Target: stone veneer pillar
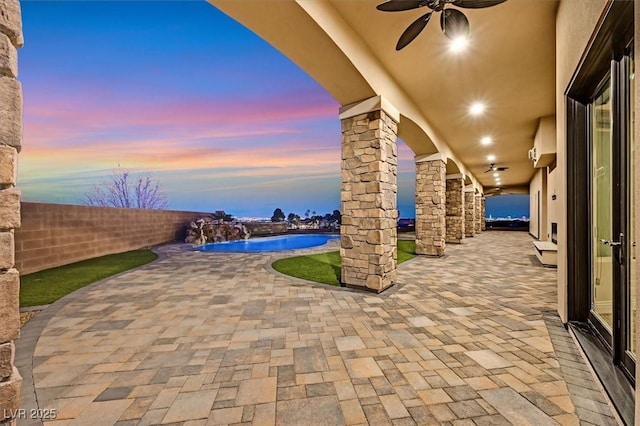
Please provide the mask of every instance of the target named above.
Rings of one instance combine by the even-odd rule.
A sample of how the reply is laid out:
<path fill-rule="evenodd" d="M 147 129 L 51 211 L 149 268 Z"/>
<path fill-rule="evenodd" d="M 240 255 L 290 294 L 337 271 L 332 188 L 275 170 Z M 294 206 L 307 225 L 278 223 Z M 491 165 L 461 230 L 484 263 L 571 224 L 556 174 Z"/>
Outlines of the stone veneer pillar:
<path fill-rule="evenodd" d="M 19 274 L 15 268 L 14 229 L 20 227 L 20 192 L 16 187 L 18 153 L 22 143 L 22 88 L 17 79 L 17 48 L 23 45 L 20 4 L 18 0 L 0 0 L 0 425 L 16 425 L 16 418 L 11 416 L 20 406 L 20 395 L 22 379 L 14 364 L 15 352 L 14 340 L 19 337 L 20 324 L 19 315 Z"/>
<path fill-rule="evenodd" d="M 459 244 L 464 242 L 465 235 L 464 184 L 464 176 L 460 174 L 447 176 L 446 181 L 446 243 L 455 243 Z"/>
<path fill-rule="evenodd" d="M 475 205 L 475 233 L 477 234 L 481 232 L 482 228 L 482 201 L 481 203 L 482 194 L 475 194 L 475 201 L 474 199 Z"/>
<path fill-rule="evenodd" d="M 341 198 L 342 219 L 341 234 L 342 282 L 349 287 L 366 289 L 379 293 L 396 282 L 397 269 L 397 124 L 401 115 L 383 98 L 379 96 L 341 108 L 340 113 L 342 132 L 342 175 Z"/>
<path fill-rule="evenodd" d="M 439 153 L 431 156 L 416 159 L 416 195 L 415 199 L 416 209 L 415 227 L 416 241 L 416 255 L 438 256 L 444 255 L 446 230 L 446 161 Z"/>
<path fill-rule="evenodd" d="M 486 197 L 483 195 L 481 198 L 481 231 L 485 231 L 486 229 Z"/>
<path fill-rule="evenodd" d="M 473 237 L 475 234 L 475 191 L 471 185 L 465 189 L 464 195 L 465 209 L 465 237 Z"/>

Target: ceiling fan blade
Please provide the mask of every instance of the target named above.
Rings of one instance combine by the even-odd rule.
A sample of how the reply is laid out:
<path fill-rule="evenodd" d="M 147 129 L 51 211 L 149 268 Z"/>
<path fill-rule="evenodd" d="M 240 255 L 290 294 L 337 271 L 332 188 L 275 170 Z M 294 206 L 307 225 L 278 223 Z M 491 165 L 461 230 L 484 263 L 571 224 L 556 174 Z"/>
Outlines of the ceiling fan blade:
<path fill-rule="evenodd" d="M 446 37 L 452 40 L 462 37 L 467 38 L 469 31 L 469 22 L 465 15 L 460 11 L 453 9 L 446 9 L 442 11 L 440 19 L 441 28 Z"/>
<path fill-rule="evenodd" d="M 452 4 L 459 7 L 463 8 L 474 9 L 490 7 L 500 4 L 507 0 L 454 0 Z"/>
<path fill-rule="evenodd" d="M 398 51 L 405 47 L 415 39 L 426 26 L 430 19 L 432 13 L 430 12 L 419 18 L 410 25 L 403 33 L 400 37 L 396 46 L 396 50 Z"/>
<path fill-rule="evenodd" d="M 392 12 L 410 10 L 425 6 L 428 4 L 425 0 L 389 0 L 388 2 L 382 3 L 377 6 L 377 9 L 381 11 Z"/>

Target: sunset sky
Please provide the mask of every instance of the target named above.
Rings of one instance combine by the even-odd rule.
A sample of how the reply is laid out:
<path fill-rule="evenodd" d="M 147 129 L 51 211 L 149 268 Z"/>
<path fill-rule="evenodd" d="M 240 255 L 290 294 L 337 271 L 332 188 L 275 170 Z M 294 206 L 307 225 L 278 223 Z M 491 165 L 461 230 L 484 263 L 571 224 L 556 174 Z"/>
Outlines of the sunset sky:
<path fill-rule="evenodd" d="M 25 46 L 19 52 L 20 79 L 24 90 L 24 138 L 18 177 L 24 200 L 80 204 L 87 189 L 108 175 L 118 164 L 135 172 L 149 173 L 162 184 L 171 209 L 202 211 L 224 210 L 237 216 L 270 216 L 275 207 L 302 215 L 307 208 L 323 214 L 340 208 L 340 124 L 337 117 L 339 105 L 319 85 L 275 49 L 204 1 L 116 1 L 22 1 Z M 400 142 L 398 206 L 402 217 L 414 217 L 414 167 L 412 151 Z M 515 216 L 529 215 L 521 206 L 498 213 Z"/>

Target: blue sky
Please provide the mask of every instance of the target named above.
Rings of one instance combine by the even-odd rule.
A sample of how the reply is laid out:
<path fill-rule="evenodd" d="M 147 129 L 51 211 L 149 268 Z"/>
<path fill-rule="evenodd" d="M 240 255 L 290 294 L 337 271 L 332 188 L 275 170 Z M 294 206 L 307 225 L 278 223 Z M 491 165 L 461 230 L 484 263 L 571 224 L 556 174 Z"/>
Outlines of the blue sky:
<path fill-rule="evenodd" d="M 301 214 L 308 209 L 323 213 L 339 209 L 340 169 L 340 124 L 337 117 L 339 105 L 317 83 L 272 47 L 204 1 L 113 2 L 105 1 L 22 1 L 25 46 L 19 51 L 20 75 L 24 90 L 24 147 L 20 158 L 19 181 L 24 200 L 78 204 L 91 185 L 99 182 L 119 164 L 133 172 L 150 173 L 162 184 L 171 209 L 203 211 L 225 210 L 237 216 L 270 216 L 275 207 Z M 413 152 L 400 142 L 398 206 L 402 217 L 414 216 L 414 173 Z"/>

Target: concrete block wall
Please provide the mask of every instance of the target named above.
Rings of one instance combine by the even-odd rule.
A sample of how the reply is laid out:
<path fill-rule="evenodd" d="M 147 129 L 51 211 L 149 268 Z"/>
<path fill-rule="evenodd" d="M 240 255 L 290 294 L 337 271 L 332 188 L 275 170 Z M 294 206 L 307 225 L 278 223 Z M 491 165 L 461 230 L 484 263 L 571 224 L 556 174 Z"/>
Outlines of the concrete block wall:
<path fill-rule="evenodd" d="M 184 238 L 186 229 L 190 222 L 208 213 L 160 210 L 113 208 L 22 202 L 22 227 L 15 231 L 15 264 L 22 275 L 99 256 L 147 247 Z"/>

